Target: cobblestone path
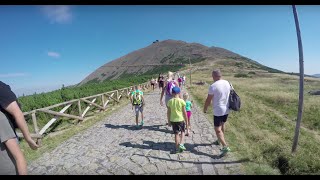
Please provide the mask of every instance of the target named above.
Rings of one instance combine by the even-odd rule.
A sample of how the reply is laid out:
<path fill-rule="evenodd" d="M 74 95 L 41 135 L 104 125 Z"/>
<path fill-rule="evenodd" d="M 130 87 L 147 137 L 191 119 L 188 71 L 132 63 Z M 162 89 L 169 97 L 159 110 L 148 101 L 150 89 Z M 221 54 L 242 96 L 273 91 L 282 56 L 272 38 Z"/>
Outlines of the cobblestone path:
<path fill-rule="evenodd" d="M 178 154 L 173 154 L 174 144 L 174 138 L 171 127 L 166 126 L 166 108 L 159 105 L 160 96 L 159 91 L 156 91 L 145 94 L 146 104 L 144 111 L 145 121 L 143 128 L 139 129 L 135 128 L 135 119 L 134 112 L 129 104 L 123 107 L 118 111 L 107 117 L 86 130 L 72 137 L 57 147 L 51 153 L 46 153 L 41 157 L 30 163 L 28 167 L 30 174 L 63 174 L 86 175 L 90 174 L 117 175 L 143 174 L 146 175 L 178 175 L 182 174 L 199 175 L 243 174 L 240 161 L 233 156 L 232 152 L 223 157 L 219 157 L 220 147 L 212 144 L 217 139 L 215 135 L 213 126 L 206 118 L 198 107 L 194 107 L 192 111 L 191 124 L 193 132 L 185 140 L 186 151 Z"/>

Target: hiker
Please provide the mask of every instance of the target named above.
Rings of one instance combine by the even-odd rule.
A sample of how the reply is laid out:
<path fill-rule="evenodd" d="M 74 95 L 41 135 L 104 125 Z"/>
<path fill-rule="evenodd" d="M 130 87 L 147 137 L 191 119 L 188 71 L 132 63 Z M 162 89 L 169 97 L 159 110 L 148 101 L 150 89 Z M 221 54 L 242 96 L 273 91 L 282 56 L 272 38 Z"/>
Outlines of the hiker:
<path fill-rule="evenodd" d="M 168 102 L 173 96 L 172 95 L 172 88 L 174 87 L 178 87 L 178 83 L 175 81 L 174 80 L 173 73 L 169 71 L 167 77 L 167 81 L 165 83 L 164 89 L 163 87 L 162 90 L 160 98 L 160 105 L 163 106 L 163 102 L 162 100 L 165 92 L 165 101 L 166 107 Z"/>
<path fill-rule="evenodd" d="M 153 86 L 157 87 L 158 85 L 158 81 L 155 79 L 154 78 L 155 85 Z"/>
<path fill-rule="evenodd" d="M 155 82 L 156 82 L 154 78 L 152 78 L 150 82 L 153 90 L 154 91 Z"/>
<path fill-rule="evenodd" d="M 228 147 L 224 137 L 225 128 L 225 124 L 227 120 L 229 112 L 229 104 L 230 86 L 228 81 L 222 79 L 222 75 L 220 71 L 221 70 L 214 70 L 212 73 L 212 77 L 214 81 L 214 82 L 209 88 L 208 95 L 205 102 L 204 109 L 204 113 L 206 113 L 207 109 L 211 102 L 212 101 L 213 110 L 214 114 L 214 127 L 218 140 L 213 143 L 217 145 L 221 143 L 223 147 L 221 150 L 222 154 L 226 153 L 230 151 L 230 148 Z"/>
<path fill-rule="evenodd" d="M 186 91 L 183 95 L 183 98 L 186 104 L 185 108 L 186 107 L 187 118 L 187 122 L 188 126 L 187 127 L 186 126 L 187 130 L 186 136 L 189 136 L 189 132 L 191 131 L 191 126 L 190 122 L 191 114 L 192 114 L 191 112 L 192 104 L 190 100 L 189 99 L 189 95 Z"/>
<path fill-rule="evenodd" d="M 143 96 L 143 92 L 141 91 L 140 90 L 138 85 L 135 86 L 135 91 L 132 92 L 130 98 L 130 99 L 132 106 L 132 110 L 133 108 L 135 109 L 136 119 L 136 125 L 137 129 L 139 127 L 138 122 L 139 112 L 141 112 L 141 120 L 142 118 L 140 125 L 142 127 L 144 123 L 143 111 L 143 107 L 145 104 L 144 98 Z"/>
<path fill-rule="evenodd" d="M 160 93 L 161 93 L 164 87 L 164 79 L 163 75 L 159 74 L 158 81 Z"/>
<path fill-rule="evenodd" d="M 182 152 L 186 149 L 183 142 L 184 142 L 185 131 L 185 127 L 187 124 L 188 126 L 186 109 L 185 108 L 186 104 L 183 99 L 180 99 L 179 96 L 180 92 L 180 88 L 176 86 L 172 88 L 172 90 L 173 98 L 168 101 L 167 105 L 168 109 L 167 110 L 168 126 L 172 126 L 173 132 L 175 135 L 175 152 L 178 153 Z"/>
<path fill-rule="evenodd" d="M 182 81 L 182 76 L 179 76 L 178 79 L 179 86 L 181 89 L 182 91 L 182 83 L 183 79 Z"/>
<path fill-rule="evenodd" d="M 21 150 L 19 146 L 19 140 L 17 135 L 15 131 L 16 127 L 20 129 L 26 141 L 32 150 L 37 150 L 38 146 L 31 137 L 26 121 L 23 114 L 21 110 L 15 94 L 11 90 L 10 86 L 0 81 L 0 141 L 0 175 L 27 175 L 27 164 L 24 155 Z"/>
<path fill-rule="evenodd" d="M 185 87 L 186 78 L 185 74 L 183 77 L 183 84 Z"/>

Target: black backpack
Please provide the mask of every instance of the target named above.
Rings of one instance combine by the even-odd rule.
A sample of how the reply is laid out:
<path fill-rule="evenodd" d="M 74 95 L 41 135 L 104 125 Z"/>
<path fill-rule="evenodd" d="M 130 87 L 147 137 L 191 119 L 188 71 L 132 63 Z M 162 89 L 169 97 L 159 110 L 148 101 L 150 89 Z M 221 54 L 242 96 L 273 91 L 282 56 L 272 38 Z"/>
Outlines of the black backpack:
<path fill-rule="evenodd" d="M 241 106 L 241 100 L 240 98 L 235 91 L 232 85 L 229 83 L 231 88 L 229 98 L 229 109 L 233 110 L 234 111 L 239 111 Z"/>

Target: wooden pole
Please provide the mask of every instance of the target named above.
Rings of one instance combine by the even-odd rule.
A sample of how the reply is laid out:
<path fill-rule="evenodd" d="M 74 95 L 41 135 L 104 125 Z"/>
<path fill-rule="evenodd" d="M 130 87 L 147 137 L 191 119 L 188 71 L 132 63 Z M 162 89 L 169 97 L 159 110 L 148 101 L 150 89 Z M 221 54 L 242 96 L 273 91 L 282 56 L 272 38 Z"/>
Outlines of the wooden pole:
<path fill-rule="evenodd" d="M 39 111 L 50 114 L 57 116 L 68 117 L 66 118 L 76 119 L 83 120 L 83 118 L 78 116 L 71 115 L 58 112 L 57 112 L 50 110 L 41 110 L 43 109 L 39 110 L 41 109 L 37 110 Z"/>
<path fill-rule="evenodd" d="M 39 135 L 39 129 L 37 125 L 36 113 L 35 110 L 32 114 L 32 119 L 34 127 L 35 133 L 35 134 Z M 36 138 L 36 144 L 40 146 L 41 146 L 41 139 L 40 138 Z"/>
<path fill-rule="evenodd" d="M 81 103 L 79 98 L 78 103 L 78 109 L 79 115 L 80 117 L 82 112 L 81 107 Z"/>
<path fill-rule="evenodd" d="M 190 88 L 192 84 L 191 79 L 191 65 L 190 56 L 189 58 L 190 70 Z"/>
<path fill-rule="evenodd" d="M 299 95 L 299 102 L 297 118 L 295 133 L 293 143 L 292 149 L 292 153 L 295 153 L 297 149 L 299 135 L 301 120 L 302 122 L 303 106 L 303 100 L 304 82 L 304 69 L 303 54 L 303 50 L 301 36 L 299 25 L 298 17 L 295 5 L 292 5 L 295 22 L 296 29 L 298 41 L 299 55 L 299 60 L 300 76 Z"/>

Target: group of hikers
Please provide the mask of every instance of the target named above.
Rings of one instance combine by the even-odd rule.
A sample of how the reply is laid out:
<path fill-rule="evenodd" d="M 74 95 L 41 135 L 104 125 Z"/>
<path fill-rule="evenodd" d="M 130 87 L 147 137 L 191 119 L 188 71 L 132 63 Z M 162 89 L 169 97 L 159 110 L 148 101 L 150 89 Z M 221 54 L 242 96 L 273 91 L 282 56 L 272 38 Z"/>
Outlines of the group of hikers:
<path fill-rule="evenodd" d="M 16 133 L 16 128 L 20 129 L 26 141 L 31 149 L 35 150 L 39 148 L 36 142 L 32 139 L 21 108 L 16 96 L 12 91 L 10 86 L 0 81 L 0 175 L 14 175 L 16 174 L 23 175 L 27 174 L 27 164 L 23 153 L 19 145 L 19 139 Z M 185 136 L 189 136 L 191 129 L 191 125 L 190 121 L 192 113 L 192 103 L 187 92 L 182 93 L 181 91 L 185 81 L 182 75 L 177 77 L 182 78 L 181 83 L 174 78 L 177 75 L 169 71 L 166 77 L 160 74 L 157 82 L 155 80 L 151 81 L 155 86 L 158 82 L 160 91 L 160 105 L 164 107 L 163 96 L 167 110 L 167 118 L 166 125 L 171 126 L 174 134 L 175 134 L 175 153 L 179 153 L 185 151 L 184 140 Z M 225 126 L 229 113 L 228 100 L 231 88 L 227 80 L 221 80 L 221 74 L 220 70 L 214 70 L 212 73 L 212 77 L 214 82 L 209 88 L 203 111 L 206 113 L 208 106 L 212 103 L 213 110 L 214 114 L 213 119 L 214 123 L 214 127 L 218 140 L 213 143 L 217 145 L 222 144 L 221 152 L 226 153 L 230 151 L 224 138 Z M 131 92 L 130 99 L 136 115 L 136 126 L 141 128 L 144 124 L 143 113 L 143 108 L 145 104 L 145 100 L 139 86 L 135 86 L 135 90 Z M 139 111 L 141 114 L 141 124 L 138 123 L 139 115 Z"/>
<path fill-rule="evenodd" d="M 175 135 L 175 153 L 180 153 L 187 149 L 184 145 L 184 138 L 190 134 L 191 130 L 191 125 L 190 121 L 192 113 L 192 103 L 187 92 L 182 93 L 182 87 L 185 83 L 185 77 L 181 76 L 177 73 L 175 74 L 169 71 L 166 77 L 160 74 L 158 80 L 160 92 L 160 105 L 164 107 L 163 98 L 167 109 L 167 120 L 166 125 L 172 127 L 173 132 Z M 205 114 L 212 101 L 212 105 L 214 114 L 213 118 L 215 131 L 218 138 L 214 143 L 216 145 L 222 144 L 221 153 L 224 154 L 230 151 L 224 138 L 225 127 L 225 123 L 227 120 L 229 112 L 229 98 L 231 87 L 228 81 L 222 79 L 222 75 L 219 69 L 211 72 L 214 82 L 209 88 L 203 111 Z M 135 90 L 131 93 L 130 100 L 135 110 L 136 118 L 136 128 L 142 127 L 144 123 L 143 118 L 143 108 L 145 104 L 143 93 L 138 86 L 135 86 Z M 153 91 L 156 80 L 153 77 L 151 81 L 151 86 L 153 86 Z M 140 126 L 138 122 L 139 112 L 141 112 L 141 118 L 142 118 Z M 175 80 L 176 75 L 180 80 Z"/>
<path fill-rule="evenodd" d="M 153 92 L 155 88 L 155 86 L 160 85 L 158 86 L 159 88 L 161 94 L 161 92 L 164 87 L 165 80 L 164 75 L 163 75 L 160 73 L 157 80 L 154 78 L 153 77 L 150 81 L 150 84 L 152 88 Z M 185 85 L 186 77 L 185 75 L 179 75 L 179 73 L 175 74 L 178 76 L 178 84 L 181 89 Z"/>

